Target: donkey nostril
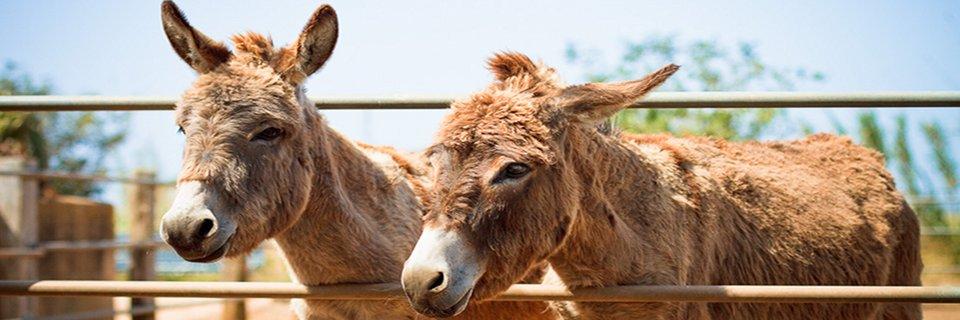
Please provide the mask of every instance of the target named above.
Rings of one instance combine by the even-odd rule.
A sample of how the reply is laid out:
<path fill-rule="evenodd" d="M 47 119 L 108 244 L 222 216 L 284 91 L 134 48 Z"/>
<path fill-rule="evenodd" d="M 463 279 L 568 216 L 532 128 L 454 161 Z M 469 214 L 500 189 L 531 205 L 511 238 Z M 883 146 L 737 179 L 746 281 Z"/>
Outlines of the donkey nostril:
<path fill-rule="evenodd" d="M 446 286 L 446 278 L 442 272 L 438 272 L 430 281 L 427 287 L 430 292 L 439 292 L 444 290 Z"/>
<path fill-rule="evenodd" d="M 213 220 L 208 218 L 202 220 L 196 235 L 200 238 L 207 238 L 213 235 L 216 231 L 216 226 Z"/>

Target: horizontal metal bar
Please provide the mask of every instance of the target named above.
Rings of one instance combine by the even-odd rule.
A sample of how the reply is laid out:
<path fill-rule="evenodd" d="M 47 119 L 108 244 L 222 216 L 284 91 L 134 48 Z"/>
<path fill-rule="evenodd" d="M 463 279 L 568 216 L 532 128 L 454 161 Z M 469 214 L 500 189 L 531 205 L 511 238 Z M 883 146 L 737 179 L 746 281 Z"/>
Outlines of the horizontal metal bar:
<path fill-rule="evenodd" d="M 86 251 L 110 249 L 155 248 L 168 246 L 165 242 L 160 241 L 135 242 L 108 240 L 100 241 L 50 241 L 41 243 L 40 247 L 49 252 L 63 252 Z"/>
<path fill-rule="evenodd" d="M 139 248 L 163 250 L 170 250 L 174 249 L 170 245 L 163 241 L 155 241 L 137 242 L 110 240 L 96 240 L 90 241 L 80 240 L 78 241 L 48 241 L 40 242 L 37 246 L 27 247 L 0 247 L 0 258 L 41 258 L 45 255 L 54 252 L 63 252 L 90 251 L 112 249 L 130 249 Z M 277 250 L 277 246 L 269 245 L 265 243 L 257 247 L 260 250 Z"/>
<path fill-rule="evenodd" d="M 948 231 L 946 232 L 921 232 L 920 234 L 921 236 L 934 237 L 945 237 L 956 236 L 960 236 L 960 231 Z"/>
<path fill-rule="evenodd" d="M 151 241 L 138 243 L 126 241 L 104 240 L 99 241 L 49 241 L 43 242 L 35 247 L 0 247 L 0 258 L 12 258 L 16 257 L 39 258 L 49 253 L 62 252 L 76 252 L 115 249 L 150 248 L 163 249 L 169 249 L 169 247 L 164 241 Z"/>
<path fill-rule="evenodd" d="M 944 226 L 935 226 L 933 227 L 922 227 L 920 231 L 921 236 L 922 235 L 936 236 L 941 235 L 960 235 L 960 229 L 953 228 Z"/>
<path fill-rule="evenodd" d="M 825 108 L 848 107 L 955 107 L 960 106 L 960 91 L 933 91 L 931 92 L 661 92 L 653 93 L 639 103 L 632 106 L 636 108 Z M 1 96 L 0 101 L 0 111 L 98 111 L 171 110 L 177 100 L 172 97 L 102 96 Z M 318 108 L 334 110 L 339 109 L 447 109 L 450 102 L 465 95 L 457 96 L 392 96 L 370 97 L 320 97 L 312 99 Z"/>
<path fill-rule="evenodd" d="M 927 92 L 746 92 L 676 92 L 653 93 L 647 98 L 631 107 L 648 108 L 701 108 L 705 107 L 714 108 L 835 108 L 858 107 L 955 107 L 960 106 L 960 91 L 929 91 Z"/>
<path fill-rule="evenodd" d="M 37 248 L 25 247 L 2 247 L 0 250 L 0 258 L 40 258 L 47 254 L 45 250 Z"/>
<path fill-rule="evenodd" d="M 960 267 L 933 268 L 927 267 L 925 266 L 922 273 L 925 274 L 960 274 Z"/>
<path fill-rule="evenodd" d="M 149 185 L 172 185 L 175 183 L 165 182 L 159 182 L 151 180 L 146 180 L 130 178 L 104 176 L 102 175 L 92 175 L 72 173 L 62 172 L 31 172 L 9 171 L 0 171 L 0 176 L 18 176 L 23 178 L 47 180 L 66 180 L 89 181 L 114 182 L 123 183 Z"/>
<path fill-rule="evenodd" d="M 823 303 L 891 302 L 960 303 L 960 287 L 818 286 L 626 286 L 568 290 L 564 286 L 548 285 L 515 285 L 492 300 L 532 301 L 537 300 L 559 300 L 605 302 L 645 302 L 664 301 L 712 302 Z M 0 281 L 0 295 L 39 296 L 136 296 L 246 298 L 300 298 L 326 300 L 404 300 L 400 285 L 395 283 L 317 286 L 309 287 L 293 283 L 271 282 L 175 282 L 153 281 L 70 281 L 44 280 L 40 281 Z"/>

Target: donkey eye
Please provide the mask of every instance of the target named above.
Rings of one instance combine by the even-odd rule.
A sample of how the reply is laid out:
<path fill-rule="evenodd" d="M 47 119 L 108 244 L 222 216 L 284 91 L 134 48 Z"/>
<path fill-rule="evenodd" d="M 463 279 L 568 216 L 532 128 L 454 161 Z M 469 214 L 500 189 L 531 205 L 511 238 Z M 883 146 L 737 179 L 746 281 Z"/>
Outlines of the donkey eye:
<path fill-rule="evenodd" d="M 270 127 L 259 132 L 253 137 L 252 141 L 262 140 L 263 141 L 271 141 L 277 139 L 283 135 L 283 130 L 274 127 Z"/>
<path fill-rule="evenodd" d="M 513 180 L 521 178 L 527 175 L 531 171 L 530 167 L 522 163 L 518 163 L 514 162 L 509 164 L 502 168 L 500 172 L 494 180 L 493 183 L 497 183 L 502 182 L 506 180 Z"/>

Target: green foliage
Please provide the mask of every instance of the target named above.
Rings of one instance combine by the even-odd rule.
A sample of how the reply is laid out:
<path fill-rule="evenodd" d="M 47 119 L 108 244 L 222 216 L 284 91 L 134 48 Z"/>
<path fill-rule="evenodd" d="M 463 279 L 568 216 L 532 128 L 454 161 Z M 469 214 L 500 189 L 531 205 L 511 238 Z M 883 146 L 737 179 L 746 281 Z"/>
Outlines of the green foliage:
<path fill-rule="evenodd" d="M 566 53 L 569 62 L 587 69 L 587 81 L 614 81 L 635 79 L 667 63 L 676 63 L 682 66 L 681 71 L 664 85 L 665 90 L 678 91 L 723 91 L 792 90 L 797 81 L 820 81 L 824 78 L 823 74 L 799 68 L 781 68 L 770 66 L 759 57 L 753 44 L 741 43 L 734 47 L 725 46 L 713 40 L 698 40 L 682 42 L 671 36 L 655 36 L 633 43 L 628 43 L 617 65 L 610 67 L 599 66 L 599 52 L 587 52 L 572 45 L 568 46 Z M 679 135 L 703 135 L 735 140 L 757 139 L 783 114 L 780 109 L 672 109 L 642 110 L 632 109 L 619 113 L 613 120 L 623 130 L 641 133 L 657 133 L 668 132 Z"/>
<path fill-rule="evenodd" d="M 52 91 L 52 85 L 46 81 L 40 82 L 36 81 L 28 74 L 19 72 L 15 63 L 7 61 L 0 73 L 0 96 L 15 95 L 49 95 Z"/>
<path fill-rule="evenodd" d="M 949 190 L 955 190 L 957 187 L 957 168 L 956 163 L 950 153 L 944 130 L 939 122 L 923 124 L 922 128 L 927 140 L 934 152 L 934 158 L 940 174 Z"/>
<path fill-rule="evenodd" d="M 844 136 L 848 135 L 848 133 L 846 129 L 842 123 L 836 116 L 834 113 L 827 110 L 827 114 L 830 122 L 836 134 Z"/>
<path fill-rule="evenodd" d="M 896 131 L 894 141 L 894 153 L 898 167 L 898 170 L 906 184 L 907 190 L 910 194 L 920 194 L 921 192 L 918 184 L 918 180 L 916 172 L 914 168 L 914 159 L 908 143 L 907 134 L 907 120 L 905 115 L 901 114 L 896 118 Z"/>
<path fill-rule="evenodd" d="M 4 113 L 0 111 L 0 155 L 14 155 L 21 154 L 40 155 L 45 158 L 46 146 L 41 132 L 35 129 L 40 127 L 40 119 L 27 113 L 11 112 Z"/>
<path fill-rule="evenodd" d="M 889 159 L 886 146 L 884 139 L 884 131 L 879 123 L 876 113 L 871 111 L 862 113 L 858 117 L 860 132 L 861 144 L 867 147 L 878 151 L 887 159 Z"/>
<path fill-rule="evenodd" d="M 0 113 L 0 155 L 22 154 L 41 155 L 46 159 L 46 150 L 45 141 L 42 134 L 39 130 L 41 119 L 28 113 L 16 112 Z M 46 95 L 52 91 L 52 86 L 48 83 L 38 83 L 30 75 L 18 72 L 15 63 L 7 62 L 0 73 L 0 96 L 11 95 Z"/>
<path fill-rule="evenodd" d="M 50 156 L 43 161 L 46 165 L 40 168 L 56 171 L 77 172 L 92 174 L 106 174 L 106 157 L 117 148 L 124 140 L 126 133 L 127 114 L 112 112 L 108 113 L 92 112 L 58 112 L 42 114 L 44 133 Z M 60 194 L 80 195 L 87 196 L 94 194 L 98 194 L 101 190 L 99 185 L 80 181 L 59 180 L 49 182 Z"/>
<path fill-rule="evenodd" d="M 127 115 L 122 113 L 66 112 L 27 113 L 22 112 L 0 112 L 0 155 L 26 155 L 36 160 L 40 170 L 47 170 L 80 173 L 104 173 L 106 169 L 106 157 L 122 143 L 126 131 Z M 0 95 L 48 95 L 54 90 L 48 82 L 38 82 L 27 74 L 20 71 L 15 64 L 8 62 L 0 73 Z M 47 181 L 43 186 L 52 188 L 61 194 L 88 196 L 99 193 L 101 189 L 95 184 L 84 181 Z"/>

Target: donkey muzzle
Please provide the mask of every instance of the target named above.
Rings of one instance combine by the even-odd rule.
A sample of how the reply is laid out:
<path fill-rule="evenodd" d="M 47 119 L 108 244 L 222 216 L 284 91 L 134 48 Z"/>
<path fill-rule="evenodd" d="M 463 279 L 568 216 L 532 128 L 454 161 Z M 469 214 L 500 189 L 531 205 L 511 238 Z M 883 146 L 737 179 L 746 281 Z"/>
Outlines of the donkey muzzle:
<path fill-rule="evenodd" d="M 422 314 L 433 317 L 450 317 L 458 314 L 466 308 L 472 295 L 474 285 L 479 277 L 479 265 L 475 256 L 456 232 L 427 229 L 423 233 L 410 256 L 406 262 L 401 277 L 401 281 L 405 294 L 415 310 Z"/>
<path fill-rule="evenodd" d="M 213 207 L 210 202 L 214 200 L 213 192 L 197 181 L 189 181 L 178 186 L 176 197 L 170 210 L 165 213 L 161 221 L 160 232 L 161 236 L 165 242 L 172 246 L 179 255 L 186 260 L 193 262 L 212 262 L 218 260 L 224 256 L 229 248 L 228 240 L 233 234 L 233 224 L 228 220 L 218 218 L 210 208 Z"/>

